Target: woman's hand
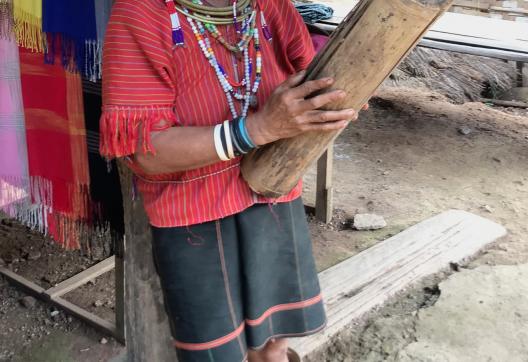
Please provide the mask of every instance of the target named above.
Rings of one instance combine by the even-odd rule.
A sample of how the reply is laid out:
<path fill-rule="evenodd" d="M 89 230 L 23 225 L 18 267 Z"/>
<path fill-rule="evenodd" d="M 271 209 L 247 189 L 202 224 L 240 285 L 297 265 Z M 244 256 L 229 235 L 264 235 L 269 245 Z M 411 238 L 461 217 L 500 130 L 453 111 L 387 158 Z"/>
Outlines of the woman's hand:
<path fill-rule="evenodd" d="M 279 86 L 272 94 L 260 111 L 247 117 L 247 127 L 251 138 L 258 145 L 263 145 L 280 139 L 293 137 L 308 131 L 325 131 L 340 130 L 346 127 L 350 121 L 357 119 L 358 115 L 354 109 L 346 109 L 339 111 L 318 110 L 330 103 L 343 100 L 346 96 L 346 92 L 339 90 L 323 93 L 308 99 L 304 99 L 317 91 L 324 90 L 333 84 L 333 79 L 327 78 L 301 83 L 304 76 L 304 71 L 291 77 Z"/>

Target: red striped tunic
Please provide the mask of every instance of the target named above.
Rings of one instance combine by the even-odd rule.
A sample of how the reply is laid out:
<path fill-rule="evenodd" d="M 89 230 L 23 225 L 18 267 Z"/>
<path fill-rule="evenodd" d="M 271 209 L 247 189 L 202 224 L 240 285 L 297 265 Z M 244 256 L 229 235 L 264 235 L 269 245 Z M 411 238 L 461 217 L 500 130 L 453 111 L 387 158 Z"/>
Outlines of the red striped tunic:
<path fill-rule="evenodd" d="M 117 0 L 114 6 L 106 35 L 103 59 L 103 114 L 101 118 L 101 154 L 109 158 L 129 156 L 135 153 L 139 142 L 143 152 L 155 152 L 150 142 L 150 132 L 168 127 L 188 126 L 212 126 L 231 118 L 225 95 L 214 72 L 201 51 L 185 18 L 179 15 L 185 38 L 185 47 L 173 48 L 170 18 L 162 0 Z M 266 199 L 252 192 L 240 173 L 240 158 L 188 171 L 159 175 L 146 175 L 130 160 L 130 165 L 138 177 L 137 186 L 143 197 L 144 205 L 152 225 L 159 227 L 170 227 L 190 225 L 218 219 L 240 212 L 255 203 L 290 201 L 300 196 L 302 187 L 300 183 L 290 194 L 275 200 Z M 263 79 L 257 96 L 260 105 L 264 104 L 272 91 L 290 75 L 307 67 L 314 55 L 314 49 L 307 30 L 301 18 L 289 0 L 258 0 L 273 36 L 272 42 L 266 41 L 259 26 L 263 59 Z M 219 62 L 232 77 L 237 67 L 241 79 L 243 72 L 243 60 L 234 61 L 230 52 L 214 40 L 213 47 Z M 234 27 L 220 26 L 219 31 L 234 40 Z M 253 48 L 250 53 L 254 60 Z"/>

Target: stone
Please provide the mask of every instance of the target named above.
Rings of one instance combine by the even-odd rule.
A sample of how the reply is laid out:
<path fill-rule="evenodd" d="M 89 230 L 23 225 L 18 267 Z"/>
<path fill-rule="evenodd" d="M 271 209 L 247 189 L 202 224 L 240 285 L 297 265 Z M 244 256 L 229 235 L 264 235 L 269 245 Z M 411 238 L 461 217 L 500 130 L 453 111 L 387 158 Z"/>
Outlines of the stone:
<path fill-rule="evenodd" d="M 58 310 L 54 310 L 50 312 L 50 316 L 53 318 L 57 317 L 60 313 Z"/>
<path fill-rule="evenodd" d="M 92 304 L 96 307 L 100 307 L 104 305 L 104 304 L 102 301 L 98 300 L 97 300 Z"/>
<path fill-rule="evenodd" d="M 374 214 L 358 214 L 354 216 L 353 227 L 357 230 L 374 230 L 381 229 L 387 226 L 385 219 L 381 216 Z"/>
<path fill-rule="evenodd" d="M 524 356 L 528 356 L 528 345 L 526 341 L 528 334 L 528 304 L 525 299 L 528 294 L 528 264 L 517 265 L 481 266 L 475 269 L 464 269 L 459 273 L 454 274 L 438 285 L 441 293 L 436 303 L 431 307 L 420 309 L 416 326 L 415 341 L 398 352 L 397 362 L 434 361 L 457 362 L 492 361 L 525 361 Z"/>
<path fill-rule="evenodd" d="M 33 250 L 29 252 L 26 257 L 27 260 L 38 260 L 41 256 L 41 252 L 39 251 Z"/>
<path fill-rule="evenodd" d="M 501 159 L 496 157 L 492 157 L 492 160 L 498 163 L 502 163 L 502 160 Z"/>
<path fill-rule="evenodd" d="M 457 130 L 459 134 L 464 135 L 468 135 L 472 133 L 472 129 L 466 126 L 462 126 L 464 127 L 459 127 Z"/>
<path fill-rule="evenodd" d="M 25 296 L 19 300 L 20 304 L 26 308 L 30 309 L 34 307 L 36 304 L 36 300 L 34 297 L 30 296 Z"/>
<path fill-rule="evenodd" d="M 482 209 L 490 213 L 493 213 L 493 209 L 488 205 L 484 205 L 483 204 Z"/>
<path fill-rule="evenodd" d="M 108 343 L 108 340 L 107 339 L 103 337 L 100 341 L 101 345 L 102 343 L 103 345 Z"/>

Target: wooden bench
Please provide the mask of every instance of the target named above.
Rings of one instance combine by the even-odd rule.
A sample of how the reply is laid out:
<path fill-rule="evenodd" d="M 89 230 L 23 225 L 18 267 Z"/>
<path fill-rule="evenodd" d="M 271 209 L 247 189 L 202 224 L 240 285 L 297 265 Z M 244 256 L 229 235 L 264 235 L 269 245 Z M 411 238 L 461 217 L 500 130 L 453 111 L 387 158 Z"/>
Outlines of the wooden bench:
<path fill-rule="evenodd" d="M 524 64 L 528 62 L 528 23 L 524 23 L 455 13 L 445 13 L 424 36 L 418 45 L 425 47 L 455 52 L 495 58 L 516 62 L 518 73 L 518 86 L 523 86 L 523 80 Z M 331 221 L 333 208 L 332 195 L 333 152 L 331 147 L 319 160 L 317 166 L 317 179 L 315 213 L 317 219 L 327 223 Z M 333 31 L 358 2 L 357 0 L 322 0 L 313 2 L 329 6 L 334 9 L 334 15 L 331 19 L 319 22 L 314 26 L 327 31 Z"/>

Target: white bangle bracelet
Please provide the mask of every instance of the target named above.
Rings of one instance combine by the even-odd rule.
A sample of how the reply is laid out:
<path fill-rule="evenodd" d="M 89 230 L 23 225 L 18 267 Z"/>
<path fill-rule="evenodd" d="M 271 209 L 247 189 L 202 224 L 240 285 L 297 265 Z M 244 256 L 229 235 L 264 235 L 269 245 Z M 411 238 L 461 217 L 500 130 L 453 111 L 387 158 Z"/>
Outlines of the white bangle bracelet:
<path fill-rule="evenodd" d="M 226 156 L 225 152 L 221 139 L 221 134 L 222 124 L 219 124 L 215 126 L 214 131 L 214 143 L 217 154 L 221 161 L 227 161 L 230 159 Z"/>
<path fill-rule="evenodd" d="M 225 120 L 223 124 L 223 129 L 227 145 L 228 156 L 230 160 L 231 159 L 235 158 L 235 157 L 232 140 L 231 137 L 231 132 L 230 125 L 228 120 Z"/>

